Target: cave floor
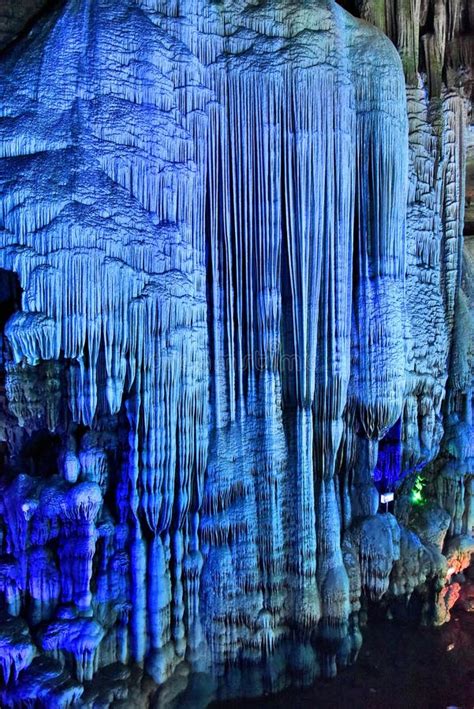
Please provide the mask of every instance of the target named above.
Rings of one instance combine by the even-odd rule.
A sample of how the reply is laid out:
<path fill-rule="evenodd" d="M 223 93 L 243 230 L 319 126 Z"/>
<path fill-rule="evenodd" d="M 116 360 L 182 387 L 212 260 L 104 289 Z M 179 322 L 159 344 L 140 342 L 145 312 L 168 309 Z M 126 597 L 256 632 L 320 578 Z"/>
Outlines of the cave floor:
<path fill-rule="evenodd" d="M 364 630 L 364 641 L 357 664 L 342 671 L 336 679 L 331 681 L 318 680 L 313 687 L 299 690 L 292 689 L 273 696 L 211 704 L 213 709 L 233 709 L 269 707 L 276 709 L 325 708 L 360 709 L 444 709 L 451 707 L 474 709 L 474 614 L 454 608 L 451 622 L 439 628 L 417 628 L 388 621 L 372 623 Z"/>

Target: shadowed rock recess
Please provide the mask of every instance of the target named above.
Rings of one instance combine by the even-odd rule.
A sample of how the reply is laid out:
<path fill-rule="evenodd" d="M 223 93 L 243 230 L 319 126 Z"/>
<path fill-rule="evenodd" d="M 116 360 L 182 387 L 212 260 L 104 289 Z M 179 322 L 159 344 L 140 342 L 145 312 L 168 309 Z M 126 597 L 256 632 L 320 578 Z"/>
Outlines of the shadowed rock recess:
<path fill-rule="evenodd" d="M 464 175 L 472 83 L 472 18 L 467 2 L 363 0 L 359 20 L 330 0 L 67 0 L 42 9 L 30 30 L 20 31 L 27 14 L 46 3 L 29 2 L 15 19 L 14 2 L 5 5 L 12 18 L 11 41 L 0 56 L 0 702 L 5 707 L 205 706 L 210 700 L 310 684 L 356 660 L 368 611 L 374 603 L 393 617 L 434 625 L 447 621 L 474 550 L 473 317 L 474 294 L 472 248 L 463 250 Z M 380 493 L 394 493 L 395 501 L 380 505 Z"/>

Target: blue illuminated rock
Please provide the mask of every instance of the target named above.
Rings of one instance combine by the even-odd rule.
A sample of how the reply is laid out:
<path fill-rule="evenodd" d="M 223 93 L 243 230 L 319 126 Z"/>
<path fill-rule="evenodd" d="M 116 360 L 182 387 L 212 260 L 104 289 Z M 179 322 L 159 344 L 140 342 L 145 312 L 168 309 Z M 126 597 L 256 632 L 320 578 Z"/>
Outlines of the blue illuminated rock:
<path fill-rule="evenodd" d="M 426 607 L 450 596 L 449 562 L 460 572 L 469 563 L 472 502 L 472 286 L 461 280 L 464 96 L 452 86 L 442 86 L 434 62 L 445 46 L 436 35 L 427 78 L 418 73 L 418 51 L 386 25 L 381 28 L 397 42 L 402 58 L 382 31 L 348 14 L 333 2 L 164 0 L 70 0 L 45 15 L 1 57 L 0 70 L 0 299 L 7 313 L 1 334 L 1 436 L 6 464 L 0 480 L 0 603 L 8 615 L 0 630 L 5 706 L 38 699 L 43 707 L 144 700 L 157 690 L 163 707 L 189 698 L 261 693 L 310 683 L 320 674 L 330 677 L 356 658 L 362 642 L 360 627 L 368 601 L 394 603 L 419 589 Z M 426 514 L 415 515 L 411 493 L 420 470 L 425 477 Z M 380 492 L 396 492 L 395 509 L 379 509 Z M 443 601 L 432 622 L 448 619 L 449 601 Z M 381 24 L 370 2 L 364 4 L 367 19 Z"/>

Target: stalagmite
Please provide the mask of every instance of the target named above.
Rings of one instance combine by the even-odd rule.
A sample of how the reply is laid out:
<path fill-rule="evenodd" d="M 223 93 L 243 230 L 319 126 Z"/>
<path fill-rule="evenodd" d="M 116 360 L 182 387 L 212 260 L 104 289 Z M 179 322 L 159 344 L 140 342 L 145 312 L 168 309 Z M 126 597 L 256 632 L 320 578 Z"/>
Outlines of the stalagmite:
<path fill-rule="evenodd" d="M 319 674 L 329 678 L 357 658 L 367 603 L 404 604 L 416 589 L 424 599 L 423 621 L 445 621 L 457 590 L 447 568 L 466 569 L 472 551 L 473 365 L 472 287 L 461 281 L 466 100 L 452 60 L 462 18 L 439 2 L 403 4 L 360 2 L 360 12 L 371 24 L 355 18 L 331 0 L 171 0 L 68 0 L 49 10 L 0 56 L 0 306 L 0 442 L 5 464 L 0 479 L 0 623 L 1 701 L 8 707 L 29 705 L 36 696 L 47 707 L 108 706 L 115 701 L 146 702 L 154 689 L 158 707 L 201 696 L 203 701 L 310 684 Z M 415 23 L 427 23 L 427 4 L 433 5 L 433 27 L 419 46 Z M 380 493 L 395 493 L 394 507 L 379 511 Z"/>

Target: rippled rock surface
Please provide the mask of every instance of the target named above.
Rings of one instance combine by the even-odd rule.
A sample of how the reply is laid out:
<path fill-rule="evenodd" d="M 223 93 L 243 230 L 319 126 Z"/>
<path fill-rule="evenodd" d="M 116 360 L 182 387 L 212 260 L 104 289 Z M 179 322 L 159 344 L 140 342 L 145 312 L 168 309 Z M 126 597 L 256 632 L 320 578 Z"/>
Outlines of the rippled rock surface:
<path fill-rule="evenodd" d="M 1 703 L 8 707 L 127 706 L 158 693 L 159 705 L 267 692 L 332 676 L 358 657 L 368 604 L 377 603 L 393 616 L 415 604 L 424 623 L 446 622 L 474 550 L 472 264 L 462 247 L 467 72 L 460 56 L 444 58 L 462 25 L 437 21 L 421 62 L 416 47 L 394 29 L 428 21 L 400 15 L 397 26 L 385 25 L 367 2 L 361 13 L 395 40 L 401 55 L 381 30 L 348 14 L 333 2 L 159 0 L 67 0 L 45 14 L 0 56 L 0 278 L 1 326 L 0 627 Z M 380 493 L 394 493 L 396 501 L 380 505 Z"/>

